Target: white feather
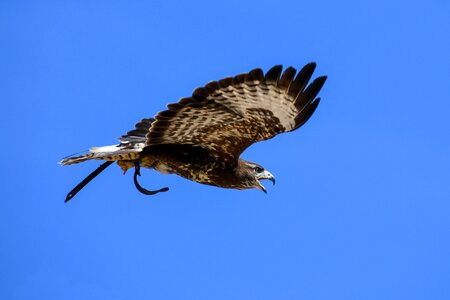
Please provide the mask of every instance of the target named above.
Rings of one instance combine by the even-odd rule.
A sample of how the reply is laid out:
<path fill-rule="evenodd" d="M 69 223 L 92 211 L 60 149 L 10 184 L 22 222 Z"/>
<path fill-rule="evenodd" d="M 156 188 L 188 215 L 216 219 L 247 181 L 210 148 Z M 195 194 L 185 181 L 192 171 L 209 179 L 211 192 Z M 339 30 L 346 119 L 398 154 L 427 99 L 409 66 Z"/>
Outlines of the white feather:
<path fill-rule="evenodd" d="M 98 153 L 113 152 L 117 151 L 122 149 L 123 148 L 119 146 L 121 145 L 108 145 L 110 146 L 94 147 L 90 148 L 90 152 L 93 153 Z"/>

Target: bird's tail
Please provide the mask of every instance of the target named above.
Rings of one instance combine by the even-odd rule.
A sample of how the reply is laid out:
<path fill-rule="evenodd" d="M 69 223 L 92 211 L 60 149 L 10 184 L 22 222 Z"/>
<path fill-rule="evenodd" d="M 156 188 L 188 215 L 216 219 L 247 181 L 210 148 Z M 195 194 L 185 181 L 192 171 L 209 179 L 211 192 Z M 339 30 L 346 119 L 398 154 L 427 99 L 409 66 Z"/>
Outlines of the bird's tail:
<path fill-rule="evenodd" d="M 79 163 L 92 159 L 94 159 L 94 153 L 86 153 L 88 154 L 79 155 L 75 155 L 63 158 L 59 163 L 63 166 L 68 165 Z"/>
<path fill-rule="evenodd" d="M 81 155 L 77 154 L 69 156 L 60 161 L 61 166 L 75 164 L 94 159 L 99 160 L 113 161 L 122 160 L 133 160 L 138 158 L 139 154 L 145 146 L 146 140 L 146 136 L 155 119 L 151 118 L 144 118 L 135 125 L 135 129 L 127 132 L 127 133 L 119 138 L 120 144 L 100 147 L 94 147 L 89 150 L 89 153 Z"/>
<path fill-rule="evenodd" d="M 115 161 L 120 160 L 132 160 L 137 159 L 143 147 L 143 144 L 135 144 L 131 145 L 127 143 L 128 144 L 123 144 L 91 148 L 87 154 L 70 156 L 63 159 L 59 162 L 62 166 L 80 163 L 85 161 L 94 159 L 97 160 Z"/>
<path fill-rule="evenodd" d="M 105 169 L 115 161 L 118 161 L 123 164 L 123 161 L 134 160 L 138 158 L 143 146 L 142 143 L 133 144 L 131 143 L 122 143 L 118 145 L 91 148 L 89 153 L 81 155 L 76 155 L 65 158 L 59 163 L 62 165 L 69 165 L 79 163 L 93 159 L 106 161 L 90 174 L 73 189 L 68 194 L 65 201 L 66 202 L 73 198 L 78 192 Z M 127 163 L 126 165 L 121 165 L 125 172 L 129 167 Z"/>

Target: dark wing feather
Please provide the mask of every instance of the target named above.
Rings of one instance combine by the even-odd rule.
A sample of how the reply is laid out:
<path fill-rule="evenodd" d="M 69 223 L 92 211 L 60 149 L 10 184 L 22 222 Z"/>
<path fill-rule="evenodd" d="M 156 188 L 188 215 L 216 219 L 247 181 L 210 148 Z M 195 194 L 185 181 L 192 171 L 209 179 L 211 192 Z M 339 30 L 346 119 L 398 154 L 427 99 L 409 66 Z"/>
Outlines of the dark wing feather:
<path fill-rule="evenodd" d="M 205 87 L 196 88 L 191 97 L 181 99 L 178 103 L 168 105 L 168 110 L 160 112 L 147 135 L 147 146 L 162 144 L 184 144 L 200 146 L 214 154 L 230 160 L 236 160 L 247 147 L 256 142 L 269 139 L 280 133 L 295 130 L 306 122 L 313 113 L 320 100 L 315 98 L 326 80 L 325 76 L 319 77 L 305 89 L 315 68 L 315 63 L 309 63 L 296 75 L 296 70 L 290 66 L 281 74 L 282 66 L 275 66 L 264 75 L 261 69 L 255 69 L 250 72 L 208 83 Z"/>
<path fill-rule="evenodd" d="M 135 143 L 140 142 L 145 143 L 146 141 L 146 135 L 147 135 L 149 131 L 151 126 L 155 119 L 151 118 L 143 118 L 141 121 L 135 124 L 135 129 L 129 131 L 124 135 L 123 135 L 119 138 L 120 142 L 124 143 L 129 142 Z"/>

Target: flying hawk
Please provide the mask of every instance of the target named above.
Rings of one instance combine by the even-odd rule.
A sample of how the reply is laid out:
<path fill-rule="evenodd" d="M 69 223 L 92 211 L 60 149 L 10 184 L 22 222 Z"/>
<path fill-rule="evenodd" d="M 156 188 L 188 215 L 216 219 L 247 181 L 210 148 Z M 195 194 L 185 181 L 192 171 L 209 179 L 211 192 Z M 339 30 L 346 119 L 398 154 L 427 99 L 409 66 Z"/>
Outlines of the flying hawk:
<path fill-rule="evenodd" d="M 274 176 L 258 164 L 241 159 L 240 154 L 248 147 L 254 143 L 272 138 L 278 134 L 295 130 L 304 124 L 311 116 L 319 104 L 320 99 L 316 97 L 326 80 L 326 76 L 317 77 L 311 84 L 307 85 L 316 67 L 316 63 L 308 63 L 298 73 L 290 66 L 282 72 L 282 65 L 274 66 L 265 74 L 258 68 L 246 73 L 216 81 L 209 82 L 206 86 L 195 89 L 191 97 L 183 98 L 177 103 L 169 104 L 168 109 L 160 112 L 153 118 L 145 118 L 136 124 L 134 129 L 119 138 L 120 143 L 116 145 L 91 148 L 88 154 L 64 158 L 60 163 L 65 166 L 93 159 L 106 161 L 79 184 L 67 195 L 66 202 L 107 167 L 116 161 L 125 173 L 129 169 L 134 167 L 134 182 L 138 190 L 145 194 L 154 194 L 167 191 L 168 187 L 153 191 L 147 190 L 140 186 L 137 180 L 141 167 L 154 169 L 165 174 L 175 174 L 196 182 L 225 188 L 244 189 L 256 188 L 266 192 L 260 180 L 267 179 L 275 183 Z"/>

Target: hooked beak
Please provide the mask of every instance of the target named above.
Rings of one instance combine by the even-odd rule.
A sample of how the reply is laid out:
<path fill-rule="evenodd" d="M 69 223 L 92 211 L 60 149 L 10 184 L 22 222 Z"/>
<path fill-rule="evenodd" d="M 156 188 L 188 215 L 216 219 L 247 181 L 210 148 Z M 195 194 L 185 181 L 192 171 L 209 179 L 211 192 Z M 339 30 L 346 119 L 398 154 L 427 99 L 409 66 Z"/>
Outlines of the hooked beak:
<path fill-rule="evenodd" d="M 266 189 L 265 188 L 260 182 L 260 180 L 265 179 L 272 181 L 272 182 L 274 186 L 276 181 L 274 176 L 269 172 L 265 170 L 264 171 L 258 174 L 257 173 L 256 179 L 258 180 L 258 184 L 257 188 L 261 190 L 265 193 L 267 193 Z"/>

